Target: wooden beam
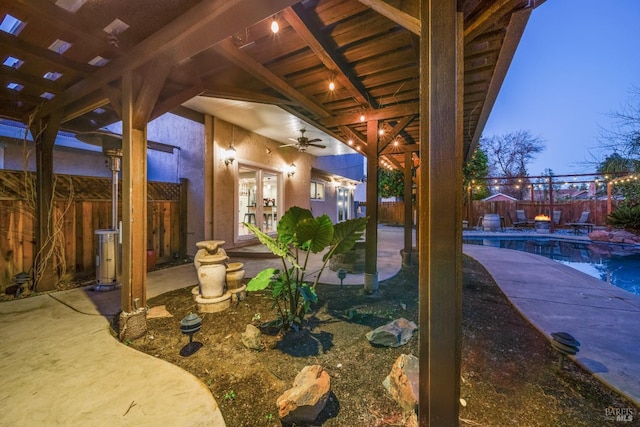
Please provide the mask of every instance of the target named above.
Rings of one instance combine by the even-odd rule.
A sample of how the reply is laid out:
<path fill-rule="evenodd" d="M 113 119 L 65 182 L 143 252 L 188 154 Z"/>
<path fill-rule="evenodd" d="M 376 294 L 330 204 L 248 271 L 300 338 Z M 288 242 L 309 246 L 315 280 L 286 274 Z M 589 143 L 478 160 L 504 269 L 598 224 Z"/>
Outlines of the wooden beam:
<path fill-rule="evenodd" d="M 285 9 L 282 13 L 284 17 L 296 32 L 305 42 L 327 68 L 335 74 L 336 81 L 346 89 L 353 98 L 363 106 L 367 108 L 371 107 L 368 100 L 366 89 L 356 77 L 346 60 L 338 55 L 338 50 L 322 37 L 320 31 L 315 28 L 311 28 L 310 22 L 305 22 L 301 16 L 305 9 L 300 3 L 298 5 Z"/>
<path fill-rule="evenodd" d="M 196 96 L 200 95 L 203 91 L 202 87 L 198 85 L 195 85 L 181 91 L 174 95 L 157 103 L 148 120 L 151 121 L 158 117 L 179 107 L 183 103 Z"/>
<path fill-rule="evenodd" d="M 409 31 L 420 36 L 420 20 L 419 18 L 394 7 L 382 0 L 358 0 L 362 3 L 401 26 L 405 28 Z"/>
<path fill-rule="evenodd" d="M 242 69 L 250 73 L 256 78 L 276 90 L 289 99 L 296 102 L 302 107 L 321 118 L 329 117 L 331 114 L 327 110 L 286 83 L 283 79 L 276 75 L 261 64 L 242 51 L 234 45 L 230 38 L 216 46 L 216 51 Z"/>
<path fill-rule="evenodd" d="M 108 98 L 110 104 L 113 109 L 120 118 L 122 117 L 122 92 L 120 88 L 116 88 L 111 85 L 105 85 L 102 89 L 102 91 Z"/>
<path fill-rule="evenodd" d="M 321 120 L 322 124 L 328 127 L 335 127 L 345 125 L 362 124 L 360 118 L 363 113 L 366 120 L 385 120 L 413 115 L 419 113 L 419 102 L 410 102 L 412 103 L 400 104 L 373 110 L 366 110 L 361 112 L 357 112 L 340 116 L 329 117 Z"/>
<path fill-rule="evenodd" d="M 362 147 L 364 152 L 366 153 L 367 142 L 365 141 L 365 137 L 358 132 L 353 130 L 346 126 L 339 126 L 338 128 L 343 134 L 349 138 L 353 139 L 354 144 L 360 144 Z"/>
<path fill-rule="evenodd" d="M 86 75 L 96 70 L 95 67 L 88 64 L 82 64 L 68 59 L 63 56 L 48 49 L 32 45 L 13 35 L 0 31 L 0 46 L 8 52 L 22 60 L 31 62 L 42 63 L 50 65 L 52 71 L 64 73 L 68 72 Z"/>
<path fill-rule="evenodd" d="M 420 152 L 421 148 L 421 144 L 403 144 L 396 147 L 392 146 L 387 146 L 379 155 L 389 155 L 400 154 L 408 152 Z"/>
<path fill-rule="evenodd" d="M 172 57 L 167 54 L 159 56 L 149 63 L 144 73 L 143 83 L 138 94 L 135 102 L 133 124 L 134 129 L 141 129 L 145 128 L 158 99 L 158 97 L 164 85 L 169 72 L 173 65 Z"/>
<path fill-rule="evenodd" d="M 64 109 L 65 113 L 62 119 L 63 124 L 72 120 L 109 103 L 109 99 L 104 92 L 97 92 L 85 98 L 71 104 Z"/>
<path fill-rule="evenodd" d="M 247 8 L 244 0 L 203 0 L 182 15 L 131 49 L 127 54 L 115 59 L 97 71 L 92 76 L 77 83 L 66 90 L 64 94 L 45 104 L 38 114 L 45 116 L 58 109 L 99 89 L 115 80 L 119 79 L 124 71 L 137 69 L 155 57 L 170 50 L 174 50 L 174 59 L 176 63 L 193 56 L 252 24 L 273 14 L 294 3 L 297 0 L 272 0 L 268 2 L 259 2 Z"/>
<path fill-rule="evenodd" d="M 50 80 L 40 77 L 35 77 L 25 73 L 20 72 L 16 69 L 10 67 L 2 66 L 0 68 L 0 79 L 4 79 L 8 82 L 18 83 L 34 91 L 49 92 L 56 95 L 62 92 L 63 88 L 58 84 Z M 42 97 L 42 101 L 46 100 Z"/>
<path fill-rule="evenodd" d="M 466 160 L 469 160 L 475 149 L 497 98 L 518 45 L 523 34 L 532 9 L 528 8 L 514 13 L 507 28 L 505 36 L 485 98 L 476 127 L 473 131 L 473 136 L 465 154 Z"/>
<path fill-rule="evenodd" d="M 493 25 L 509 11 L 522 2 L 519 0 L 496 0 L 498 1 L 491 2 L 489 7 L 487 8 L 470 22 L 466 26 L 464 30 L 464 34 L 465 44 L 470 42 Z"/>
<path fill-rule="evenodd" d="M 378 153 L 381 153 L 391 142 L 400 132 L 404 130 L 407 125 L 412 121 L 413 121 L 416 116 L 414 115 L 410 115 L 405 117 L 395 124 L 392 130 L 386 135 L 385 135 L 384 139 L 379 142 Z"/>
<path fill-rule="evenodd" d="M 298 103 L 286 98 L 278 97 L 242 88 L 229 86 L 215 85 L 210 85 L 205 83 L 202 96 L 251 102 L 275 105 L 298 105 Z"/>
<path fill-rule="evenodd" d="M 420 426 L 457 426 L 459 422 L 461 315 L 461 290 L 460 272 L 462 268 L 461 228 L 460 215 L 462 186 L 461 181 L 461 133 L 459 127 L 461 86 L 462 28 L 462 14 L 456 12 L 457 0 L 432 0 L 424 4 L 421 13 L 422 28 L 421 35 L 420 109 L 421 161 L 419 184 L 419 229 L 419 334 L 420 374 L 418 414 Z"/>

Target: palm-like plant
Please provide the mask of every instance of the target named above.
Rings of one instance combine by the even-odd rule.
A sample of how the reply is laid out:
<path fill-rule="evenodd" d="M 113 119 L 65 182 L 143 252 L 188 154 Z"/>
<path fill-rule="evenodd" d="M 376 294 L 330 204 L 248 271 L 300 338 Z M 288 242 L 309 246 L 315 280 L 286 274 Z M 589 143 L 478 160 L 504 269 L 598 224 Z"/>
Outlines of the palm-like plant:
<path fill-rule="evenodd" d="M 349 251 L 364 232 L 368 218 L 349 219 L 334 225 L 326 214 L 315 218 L 309 210 L 294 206 L 285 213 L 278 223 L 276 237 L 271 237 L 252 224 L 244 223 L 272 253 L 281 258 L 283 269 L 267 268 L 250 280 L 247 286 L 247 291 L 259 291 L 271 286 L 274 305 L 278 314 L 277 325 L 283 330 L 300 327 L 312 303 L 317 301 L 316 287 L 327 264 L 334 255 Z M 308 283 L 305 278 L 307 264 L 311 253 L 315 254 L 325 251 L 322 266 L 312 283 Z"/>

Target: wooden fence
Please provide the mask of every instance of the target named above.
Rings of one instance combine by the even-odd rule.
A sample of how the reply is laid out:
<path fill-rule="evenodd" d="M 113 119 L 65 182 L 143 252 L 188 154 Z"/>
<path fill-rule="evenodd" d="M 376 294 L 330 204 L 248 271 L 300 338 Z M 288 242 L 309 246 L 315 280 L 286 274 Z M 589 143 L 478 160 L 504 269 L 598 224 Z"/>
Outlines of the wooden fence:
<path fill-rule="evenodd" d="M 59 219 L 61 234 L 59 257 L 54 262 L 60 273 L 63 269 L 70 275 L 95 271 L 97 240 L 94 230 L 111 228 L 111 179 L 63 175 L 57 175 L 55 179 L 54 217 Z M 34 187 L 34 174 L 0 169 L 0 290 L 11 283 L 14 275 L 23 271 L 28 272 L 32 269 L 35 249 L 35 208 L 31 198 L 26 196 Z M 186 191 L 181 184 L 148 182 L 147 228 L 147 249 L 155 249 L 159 263 L 166 262 L 177 256 L 186 254 L 185 241 L 186 217 L 180 214 L 186 203 Z M 122 207 L 119 202 L 118 210 L 120 216 Z"/>
<path fill-rule="evenodd" d="M 470 228 L 476 226 L 483 215 L 489 213 L 496 213 L 505 219 L 505 225 L 508 227 L 512 226 L 512 222 L 516 220 L 516 210 L 524 210 L 527 218 L 532 219 L 539 214 L 549 215 L 549 202 L 515 201 L 497 201 L 493 202 L 473 201 L 471 207 L 464 205 L 463 219 L 468 220 Z M 560 221 L 560 227 L 563 227 L 566 223 L 575 222 L 584 210 L 590 212 L 589 222 L 599 225 L 605 225 L 607 217 L 607 200 L 573 200 L 569 202 L 555 202 L 553 210 L 561 212 Z M 378 207 L 378 223 L 399 225 L 404 224 L 404 201 L 395 202 L 379 202 Z M 611 207 L 614 211 L 617 206 L 614 200 Z M 359 206 L 367 206 L 364 202 Z"/>

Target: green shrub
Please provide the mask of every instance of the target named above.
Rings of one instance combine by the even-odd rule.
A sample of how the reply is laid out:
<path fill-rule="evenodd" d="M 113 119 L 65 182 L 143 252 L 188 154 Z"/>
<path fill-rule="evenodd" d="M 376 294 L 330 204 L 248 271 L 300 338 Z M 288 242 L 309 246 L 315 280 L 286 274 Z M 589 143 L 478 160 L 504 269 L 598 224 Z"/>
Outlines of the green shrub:
<path fill-rule="evenodd" d="M 608 216 L 607 224 L 617 227 L 632 231 L 640 231 L 640 204 L 635 206 L 620 206 Z"/>
<path fill-rule="evenodd" d="M 368 218 L 349 219 L 334 225 L 326 214 L 315 218 L 309 210 L 294 206 L 285 213 L 278 223 L 276 238 L 271 237 L 252 224 L 244 223 L 272 253 L 281 258 L 283 266 L 282 270 L 269 268 L 262 271 L 247 283 L 247 291 L 257 291 L 271 287 L 272 298 L 279 317 L 274 323 L 283 330 L 300 328 L 305 315 L 310 310 L 310 304 L 317 301 L 316 286 L 328 262 L 334 255 L 349 251 L 364 232 Z M 310 253 L 316 254 L 325 251 L 322 266 L 312 284 L 305 281 L 306 268 Z"/>

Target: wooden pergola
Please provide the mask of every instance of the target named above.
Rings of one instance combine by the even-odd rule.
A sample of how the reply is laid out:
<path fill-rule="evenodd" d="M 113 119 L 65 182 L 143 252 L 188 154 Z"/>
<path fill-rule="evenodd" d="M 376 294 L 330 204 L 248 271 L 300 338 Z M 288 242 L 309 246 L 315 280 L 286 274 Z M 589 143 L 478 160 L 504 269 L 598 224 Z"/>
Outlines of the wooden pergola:
<path fill-rule="evenodd" d="M 24 122 L 35 136 L 37 153 L 38 227 L 36 240 L 41 250 L 47 240 L 53 176 L 53 147 L 58 130 L 87 133 L 119 120 L 123 122 L 123 215 L 122 308 L 125 313 L 146 305 L 146 123 L 167 112 L 190 114 L 180 105 L 197 95 L 273 104 L 344 142 L 354 141 L 368 160 L 367 201 L 377 200 L 377 168 L 381 157 L 404 171 L 407 184 L 411 183 L 415 155 L 421 163 L 415 179 L 419 194 L 420 326 L 420 425 L 446 426 L 458 424 L 459 372 L 460 367 L 462 164 L 478 141 L 532 10 L 545 0 L 312 0 L 300 2 L 296 0 L 137 0 L 5 0 L 0 2 L 0 19 L 8 14 L 14 18 L 0 34 L 4 65 L 1 70 L 0 116 Z M 367 213 L 371 218 L 366 234 L 366 287 L 376 289 L 377 212 L 372 207 Z M 42 289 L 53 288 L 53 273 L 41 280 Z M 411 229 L 405 231 L 405 251 L 411 251 Z M 270 23 L 275 19 L 281 26 L 278 35 L 271 34 Z M 334 92 L 326 89 L 330 80 L 338 85 Z M 412 206 L 407 206 L 407 219 L 411 218 Z"/>

